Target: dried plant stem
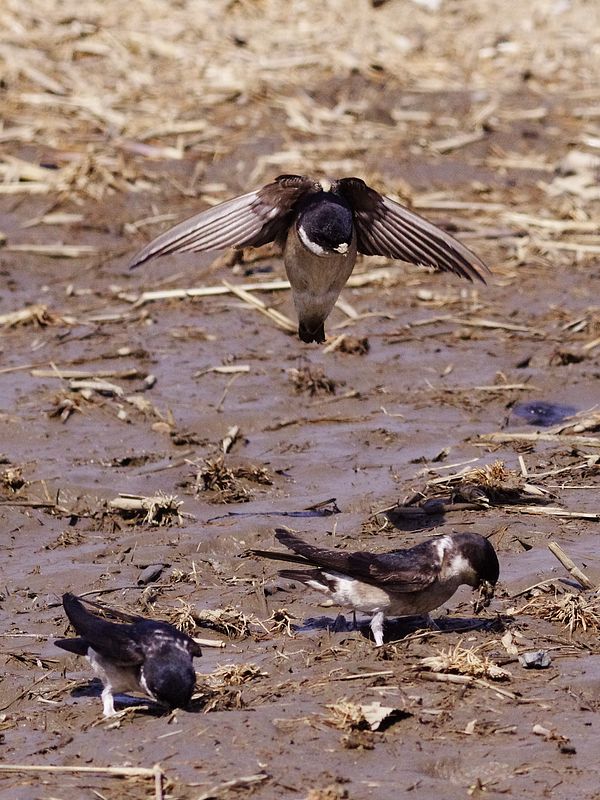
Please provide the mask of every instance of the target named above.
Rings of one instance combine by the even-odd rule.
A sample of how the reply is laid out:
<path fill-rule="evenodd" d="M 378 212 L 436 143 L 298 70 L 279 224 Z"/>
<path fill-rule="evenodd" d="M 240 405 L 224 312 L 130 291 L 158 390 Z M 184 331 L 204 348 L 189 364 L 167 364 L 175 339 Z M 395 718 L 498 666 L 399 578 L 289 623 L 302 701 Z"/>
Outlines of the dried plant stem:
<path fill-rule="evenodd" d="M 212 800 L 212 798 L 220 797 L 229 790 L 234 790 L 240 788 L 248 788 L 252 786 L 260 784 L 269 779 L 269 775 L 265 773 L 260 773 L 253 775 L 243 776 L 224 782 L 213 787 L 199 796 L 196 800 Z"/>
<path fill-rule="evenodd" d="M 233 285 L 225 281 L 220 285 L 167 290 L 146 291 L 139 295 L 133 303 L 134 307 L 138 307 L 146 303 L 166 299 L 180 299 L 221 295 L 240 292 L 289 290 L 290 285 L 288 280 L 276 280 Z M 401 267 L 387 267 L 372 269 L 365 273 L 352 274 L 345 285 L 351 288 L 359 288 L 363 286 L 379 283 L 385 280 L 391 280 L 401 274 Z"/>
<path fill-rule="evenodd" d="M 226 643 L 222 640 L 210 639 L 195 637 L 195 636 L 191 638 L 193 638 L 196 643 L 203 647 L 224 648 L 226 647 Z"/>
<path fill-rule="evenodd" d="M 31 765 L 9 764 L 0 764 L 0 771 L 38 772 L 59 773 L 87 773 L 108 774 L 117 776 L 132 777 L 154 777 L 156 774 L 156 769 L 162 771 L 158 765 L 154 768 L 132 767 L 111 767 L 68 765 Z"/>
<path fill-rule="evenodd" d="M 257 309 L 261 313 L 269 318 L 279 327 L 289 332 L 295 332 L 297 328 L 296 324 L 288 317 L 276 310 L 267 306 L 264 302 L 247 291 L 224 280 L 223 283 L 226 288 L 241 299 L 246 304 Z"/>
<path fill-rule="evenodd" d="M 386 677 L 391 676 L 395 673 L 391 670 L 368 672 L 330 677 L 329 680 L 334 681 L 351 681 L 363 679 L 368 679 L 376 677 Z"/>
<path fill-rule="evenodd" d="M 520 506 L 515 506 L 505 505 L 504 508 L 508 513 L 515 513 L 544 516 L 552 516 L 575 519 L 585 519 L 593 521 L 600 521 L 600 512 L 569 511 L 558 507 Z"/>
<path fill-rule="evenodd" d="M 151 768 L 135 767 L 104 767 L 69 765 L 32 765 L 10 764 L 0 764 L 0 771 L 13 772 L 49 773 L 56 774 L 64 773 L 85 774 L 93 773 L 101 775 L 108 775 L 120 777 L 135 777 L 152 778 L 154 782 L 154 800 L 164 800 L 163 783 L 164 772 L 158 763 Z"/>
<path fill-rule="evenodd" d="M 447 322 L 468 327 L 528 333 L 532 335 L 544 336 L 544 332 L 524 325 L 520 325 L 504 321 L 488 319 L 476 317 L 462 317 L 450 314 L 445 314 L 409 323 L 408 327 L 416 327 L 423 326 L 440 322 Z"/>
<path fill-rule="evenodd" d="M 554 542 L 549 542 L 548 547 L 552 553 L 560 562 L 574 579 L 582 586 L 587 589 L 594 589 L 596 588 L 594 584 L 577 566 L 558 544 Z"/>
<path fill-rule="evenodd" d="M 600 447 L 600 438 L 596 437 L 582 436 L 570 434 L 544 433 L 539 432 L 531 433 L 509 433 L 496 432 L 492 433 L 479 435 L 478 440 L 485 442 L 503 443 L 520 442 L 536 442 L 540 441 L 594 447 Z"/>
<path fill-rule="evenodd" d="M 421 671 L 416 673 L 416 678 L 437 682 L 441 682 L 465 685 L 472 685 L 488 689 L 507 698 L 516 700 L 519 697 L 514 693 L 502 688 L 493 685 L 482 679 L 464 675 Z"/>

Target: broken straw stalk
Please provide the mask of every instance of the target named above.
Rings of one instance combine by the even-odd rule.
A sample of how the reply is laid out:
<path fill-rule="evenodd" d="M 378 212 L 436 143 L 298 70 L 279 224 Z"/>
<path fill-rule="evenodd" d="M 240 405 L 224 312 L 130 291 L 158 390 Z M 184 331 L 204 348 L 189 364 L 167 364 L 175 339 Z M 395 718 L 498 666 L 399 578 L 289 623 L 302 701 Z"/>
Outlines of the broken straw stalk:
<path fill-rule="evenodd" d="M 135 299 L 133 304 L 136 308 L 149 302 L 166 299 L 183 299 L 189 297 L 206 297 L 232 293 L 236 294 L 257 291 L 275 291 L 291 289 L 288 280 L 277 280 L 234 285 L 224 281 L 222 285 L 218 285 L 185 289 L 160 290 L 144 292 Z M 372 269 L 368 273 L 351 275 L 346 284 L 350 288 L 358 288 L 396 277 L 402 273 L 401 267 L 385 267 L 387 268 Z"/>
<path fill-rule="evenodd" d="M 0 771 L 13 772 L 45 773 L 60 774 L 70 773 L 77 774 L 90 774 L 107 775 L 121 777 L 135 777 L 152 778 L 154 782 L 154 800 L 163 800 L 164 796 L 163 789 L 163 782 L 164 774 L 160 766 L 156 763 L 152 768 L 134 767 L 103 767 L 71 765 L 31 765 L 9 764 L 0 764 Z"/>
<path fill-rule="evenodd" d="M 548 547 L 553 554 L 567 570 L 574 579 L 582 586 L 587 589 L 596 589 L 595 585 L 577 566 L 558 544 L 554 542 L 549 542 Z"/>

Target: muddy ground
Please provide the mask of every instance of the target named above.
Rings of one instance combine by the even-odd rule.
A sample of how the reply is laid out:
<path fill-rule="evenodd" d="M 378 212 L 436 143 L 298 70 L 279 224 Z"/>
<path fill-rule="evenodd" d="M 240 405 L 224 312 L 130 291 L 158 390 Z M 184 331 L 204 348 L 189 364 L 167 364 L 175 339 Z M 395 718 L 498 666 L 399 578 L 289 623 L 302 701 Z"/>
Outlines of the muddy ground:
<path fill-rule="evenodd" d="M 328 322 L 326 346 L 305 345 L 233 294 L 143 302 L 143 291 L 254 282 L 284 276 L 278 255 L 246 252 L 245 263 L 232 267 L 214 254 L 165 258 L 129 274 L 127 257 L 171 221 L 204 207 L 204 195 L 225 199 L 289 169 L 303 171 L 312 135 L 290 124 L 289 109 L 259 98 L 234 112 L 255 124 L 227 141 L 226 153 L 190 146 L 181 158 L 143 162 L 154 191 L 108 191 L 93 199 L 81 191 L 0 194 L 0 227 L 8 244 L 0 255 L 0 519 L 4 554 L 0 566 L 0 762 L 13 765 L 162 766 L 165 798 L 335 798 L 600 797 L 599 737 L 600 657 L 597 629 L 569 631 L 562 623 L 518 612 L 533 595 L 529 588 L 549 578 L 563 592 L 568 574 L 546 547 L 557 541 L 595 583 L 600 579 L 595 421 L 600 364 L 595 175 L 594 117 L 579 110 L 597 108 L 597 95 L 572 76 L 575 90 L 541 73 L 516 77 L 487 113 L 476 140 L 430 148 L 429 143 L 449 137 L 448 113 L 463 133 L 490 98 L 469 83 L 421 90 L 371 72 L 326 73 L 310 94 L 311 103 L 330 110 L 345 97 L 386 134 L 356 155 L 355 142 L 336 149 L 337 172 L 371 176 L 471 245 L 493 269 L 487 286 L 474 286 L 408 266 L 364 259 L 356 272 L 389 266 L 388 275 L 342 294 L 347 310 L 335 309 Z M 496 598 L 474 629 L 470 592 L 463 588 L 440 613 L 442 631 L 415 633 L 415 625 L 391 624 L 384 649 L 374 649 L 367 627 L 344 631 L 336 608 L 321 607 L 317 593 L 278 579 L 276 563 L 242 556 L 251 547 L 274 547 L 273 528 L 284 524 L 325 545 L 382 551 L 414 544 L 435 533 L 474 530 L 490 537 L 500 556 L 501 575 Z M 180 623 L 196 636 L 214 640 L 197 663 L 199 691 L 191 709 L 161 716 L 143 706 L 115 721 L 102 721 L 99 689 L 86 662 L 52 646 L 68 630 L 59 597 L 68 589 L 117 608 Z M 0 776 L 1 799 L 154 798 L 152 779 L 78 774 L 29 774 L 17 769 Z M 420 660 L 458 645 L 484 654 L 511 673 L 504 680 L 457 683 L 432 680 Z M 500 461 L 518 496 L 490 492 L 490 501 L 452 508 L 466 497 L 427 482 Z M 516 414 L 515 405 L 544 400 L 592 422 L 560 431 L 560 414 L 549 428 Z M 49 142 L 16 139 L 3 144 L 8 157 L 36 164 L 64 163 Z M 380 731 L 352 721 L 352 707 L 376 701 L 400 711 Z M 418 512 L 381 513 L 422 492 L 447 498 L 440 514 Z M 169 507 L 130 515 L 108 504 L 120 495 L 156 496 Z M 33 252 L 31 246 L 57 243 L 93 247 L 75 258 Z M 255 293 L 266 303 L 295 319 L 288 291 Z M 210 628 L 205 610 L 230 609 L 238 630 Z M 517 655 L 542 649 L 552 658 L 545 670 L 525 670 Z M 415 112 L 394 140 L 394 110 Z M 215 102 L 211 125 L 233 113 L 226 103 Z M 431 31 L 430 13 L 415 6 L 416 26 Z M 268 158 L 298 149 L 280 170 Z M 139 581 L 146 566 L 163 566 L 148 584 Z M 78 378 L 109 381 L 110 386 L 72 384 Z M 585 17 L 568 20 L 585 40 Z M 492 434 L 544 434 L 509 440 Z M 508 55 L 498 74 L 512 69 Z M 191 177 L 200 162 L 201 184 Z"/>

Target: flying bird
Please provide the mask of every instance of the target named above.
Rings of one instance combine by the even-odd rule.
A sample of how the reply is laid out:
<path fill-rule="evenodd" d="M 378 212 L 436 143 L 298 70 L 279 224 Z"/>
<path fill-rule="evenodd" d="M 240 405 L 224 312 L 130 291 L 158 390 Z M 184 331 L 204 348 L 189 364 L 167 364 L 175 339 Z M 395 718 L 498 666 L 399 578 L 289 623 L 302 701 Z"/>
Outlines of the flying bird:
<path fill-rule="evenodd" d="M 349 177 L 333 181 L 294 175 L 283 175 L 259 189 L 221 203 L 182 222 L 150 242 L 130 262 L 130 270 L 155 257 L 171 253 L 209 251 L 229 247 L 257 247 L 276 240 L 283 248 L 284 263 L 299 321 L 299 337 L 304 343 L 325 341 L 324 324 L 353 269 L 358 254 L 379 255 L 454 273 L 469 280 L 477 279 L 484 282 L 488 268 L 472 251 L 437 226 L 371 188 L 361 178 Z"/>
<path fill-rule="evenodd" d="M 382 646 L 384 616 L 407 616 L 427 614 L 449 600 L 459 587 L 464 584 L 480 590 L 481 604 L 488 605 L 499 576 L 499 562 L 493 546 L 485 537 L 475 533 L 454 533 L 432 538 L 407 549 L 401 549 L 381 554 L 362 551 L 353 552 L 322 548 L 310 544 L 286 529 L 276 529 L 276 539 L 294 553 L 252 550 L 251 554 L 305 565 L 312 569 L 286 569 L 279 572 L 280 577 L 300 582 L 324 593 L 336 604 L 374 615 L 370 625 L 377 646 Z"/>
<path fill-rule="evenodd" d="M 56 640 L 55 645 L 70 652 L 87 657 L 95 673 L 103 682 L 102 700 L 104 717 L 115 715 L 113 694 L 121 692 L 138 691 L 167 707 L 186 707 L 194 691 L 196 678 L 192 658 L 201 655 L 201 649 L 195 641 L 167 622 L 155 621 L 119 612 L 109 612 L 116 616 L 130 620 L 127 624 L 116 623 L 90 612 L 75 595 L 67 593 L 63 595 L 63 605 L 67 616 L 78 637 Z"/>

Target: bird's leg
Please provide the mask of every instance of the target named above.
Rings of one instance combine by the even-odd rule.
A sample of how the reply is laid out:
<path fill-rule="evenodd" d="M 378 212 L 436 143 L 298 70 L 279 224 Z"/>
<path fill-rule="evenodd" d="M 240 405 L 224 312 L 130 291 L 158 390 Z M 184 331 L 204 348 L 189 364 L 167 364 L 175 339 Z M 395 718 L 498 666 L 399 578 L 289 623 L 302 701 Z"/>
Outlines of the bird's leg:
<path fill-rule="evenodd" d="M 353 630 L 357 630 L 357 624 L 356 611 L 354 608 L 352 612 L 353 626 Z"/>
<path fill-rule="evenodd" d="M 101 696 L 103 704 L 103 713 L 104 717 L 111 717 L 117 714 L 114 707 L 114 701 L 111 684 L 106 684 L 103 689 Z"/>
<path fill-rule="evenodd" d="M 370 624 L 371 630 L 373 634 L 376 646 L 379 647 L 383 645 L 383 631 L 384 613 L 380 611 L 375 614 L 372 619 Z"/>

